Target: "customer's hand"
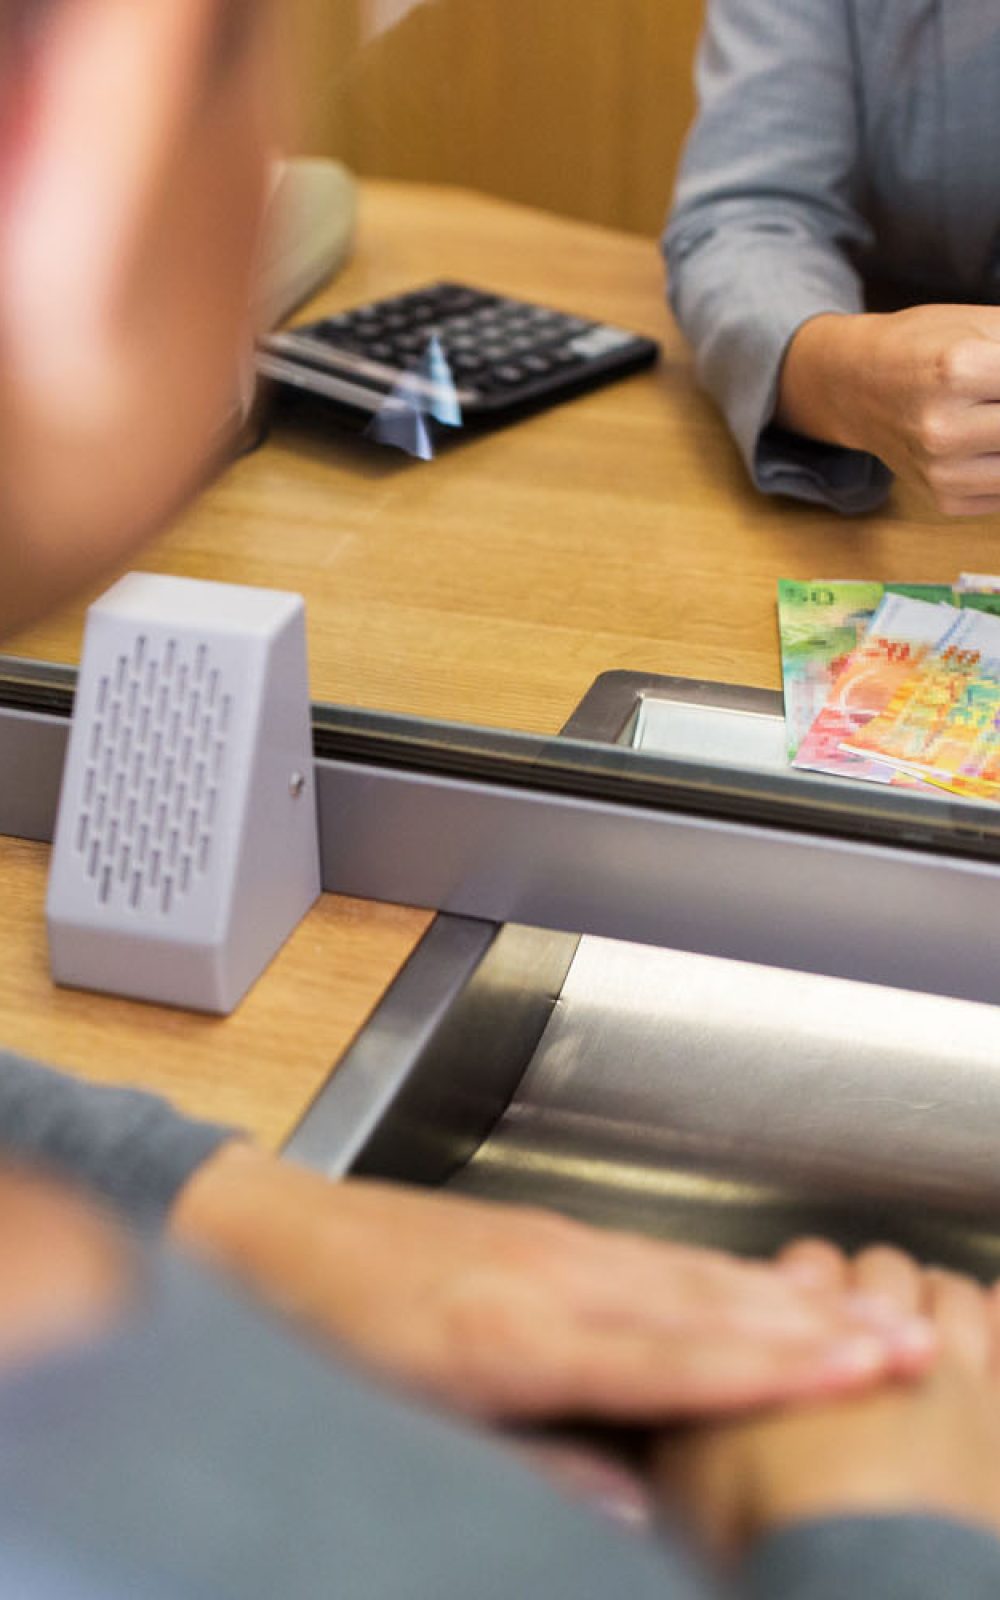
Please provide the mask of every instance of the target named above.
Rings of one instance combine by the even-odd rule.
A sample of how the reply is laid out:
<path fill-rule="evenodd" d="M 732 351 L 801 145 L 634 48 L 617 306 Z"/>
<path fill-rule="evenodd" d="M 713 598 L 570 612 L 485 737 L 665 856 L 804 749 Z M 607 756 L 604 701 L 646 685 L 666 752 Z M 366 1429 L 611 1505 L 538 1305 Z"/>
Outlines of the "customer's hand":
<path fill-rule="evenodd" d="M 851 316 L 821 315 L 804 324 L 792 340 L 783 367 L 776 421 L 796 432 L 875 454 L 901 477 L 922 486 L 940 510 L 950 515 L 985 515 L 1000 511 L 1000 308 L 953 305 L 926 305 L 888 314 Z"/>
<path fill-rule="evenodd" d="M 797 1283 L 786 1273 L 709 1253 L 591 1229 L 550 1215 L 360 1181 L 336 1184 L 236 1143 L 225 1147 L 191 1179 L 174 1210 L 174 1235 L 223 1267 L 316 1334 L 351 1348 L 374 1368 L 472 1415 L 528 1419 L 565 1415 L 650 1420 L 725 1410 L 787 1398 L 855 1390 L 890 1370 L 924 1370 L 933 1353 L 926 1325 L 906 1314 L 873 1318 L 836 1292 Z"/>
<path fill-rule="evenodd" d="M 717 1424 L 666 1439 L 658 1450 L 657 1475 L 666 1499 L 722 1551 L 737 1554 L 759 1535 L 795 1522 L 831 1515 L 919 1512 L 950 1514 L 1000 1532 L 1000 1298 L 967 1280 L 944 1271 L 921 1272 L 907 1257 L 889 1248 L 867 1251 L 850 1268 L 823 1246 L 796 1252 L 801 1264 L 819 1279 L 881 1299 L 911 1313 L 920 1310 L 934 1318 L 941 1355 L 929 1374 L 916 1382 L 892 1382 L 866 1394 L 726 1425 Z"/>
<path fill-rule="evenodd" d="M 83 1198 L 31 1170 L 4 1163 L 0 1168 L 0 1379 L 10 1371 L 99 1338 L 110 1331 L 139 1294 L 139 1264 L 129 1236 Z"/>
<path fill-rule="evenodd" d="M 271 141 L 268 0 L 14 0 L 0 11 L 0 566 L 10 562 L 18 580 L 0 585 L 0 631 L 5 631 L 124 561 L 202 480 L 236 421 L 241 361 L 250 356 L 249 312 Z"/>

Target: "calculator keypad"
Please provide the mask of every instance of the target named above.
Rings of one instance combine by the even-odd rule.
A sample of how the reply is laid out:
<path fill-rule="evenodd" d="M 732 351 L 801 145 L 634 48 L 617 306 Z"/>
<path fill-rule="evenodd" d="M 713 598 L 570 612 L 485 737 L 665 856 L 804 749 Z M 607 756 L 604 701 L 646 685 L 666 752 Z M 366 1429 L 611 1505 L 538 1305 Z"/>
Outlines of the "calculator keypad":
<path fill-rule="evenodd" d="M 311 329 L 313 336 L 330 345 L 368 356 L 404 372 L 418 370 L 433 338 L 437 340 L 440 350 L 463 386 L 483 393 L 511 389 L 584 363 L 585 357 L 572 352 L 568 340 L 597 326 L 584 320 L 478 291 L 445 284 L 329 319 Z"/>
<path fill-rule="evenodd" d="M 581 389 L 651 363 L 658 351 L 652 341 L 600 323 L 459 284 L 440 283 L 335 315 L 264 340 L 261 371 L 267 372 L 266 356 L 271 353 L 285 365 L 292 361 L 321 370 L 328 390 L 338 370 L 390 394 L 396 385 L 410 383 L 423 392 L 451 384 L 464 420 L 503 420 L 504 414 L 559 400 Z"/>

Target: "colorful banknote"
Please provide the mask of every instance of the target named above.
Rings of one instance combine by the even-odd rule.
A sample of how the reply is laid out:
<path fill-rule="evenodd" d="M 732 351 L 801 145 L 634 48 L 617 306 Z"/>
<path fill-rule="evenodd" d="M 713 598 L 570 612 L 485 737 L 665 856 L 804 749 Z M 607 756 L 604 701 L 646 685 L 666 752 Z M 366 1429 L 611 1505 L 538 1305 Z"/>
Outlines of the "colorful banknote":
<path fill-rule="evenodd" d="M 1000 615 L 1000 580 L 977 574 L 962 574 L 956 586 L 845 580 L 778 581 L 778 605 L 788 758 L 792 761 L 803 738 L 818 716 L 848 658 L 867 632 L 872 616 L 886 593 L 896 593 L 933 603 L 949 601 L 959 607 L 990 611 Z M 975 582 L 977 588 L 961 587 L 964 579 Z"/>
<path fill-rule="evenodd" d="M 952 599 L 952 589 L 949 585 L 890 584 L 874 581 L 779 581 L 778 606 L 788 755 L 790 760 L 796 755 L 799 745 L 822 710 L 839 675 L 868 630 L 872 618 L 887 592 L 935 603 Z"/>
<path fill-rule="evenodd" d="M 1000 587 L 994 590 L 974 590 L 962 589 L 956 584 L 953 594 L 953 603 L 963 609 L 975 610 L 1000 616 Z"/>
<path fill-rule="evenodd" d="M 954 587 L 957 593 L 979 592 L 985 594 L 1000 594 L 1000 576 L 994 575 L 962 572 L 959 576 Z"/>
<path fill-rule="evenodd" d="M 914 670 L 896 683 L 883 711 L 844 741 L 847 751 L 869 759 L 886 758 L 895 768 L 944 782 L 958 793 L 994 798 L 1000 795 L 1000 618 L 972 611 L 961 612 L 945 638 L 916 665 Z"/>
<path fill-rule="evenodd" d="M 841 748 L 856 740 L 867 724 L 884 712 L 900 685 L 909 679 L 934 647 L 948 635 L 962 617 L 955 607 L 943 601 L 936 603 L 890 592 L 885 595 L 860 642 L 843 663 L 822 708 L 801 741 L 792 763 L 795 767 L 879 783 L 919 787 L 921 780 L 858 749 Z"/>

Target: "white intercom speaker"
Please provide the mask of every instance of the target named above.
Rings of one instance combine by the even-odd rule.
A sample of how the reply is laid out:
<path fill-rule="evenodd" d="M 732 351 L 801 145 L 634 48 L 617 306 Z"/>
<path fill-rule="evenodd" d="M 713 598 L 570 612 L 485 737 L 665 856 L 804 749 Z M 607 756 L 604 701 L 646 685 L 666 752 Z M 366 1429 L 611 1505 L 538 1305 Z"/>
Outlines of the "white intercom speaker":
<path fill-rule="evenodd" d="M 231 1011 L 316 899 L 320 881 L 303 602 L 296 594 L 134 573 L 118 583 L 89 610 L 51 864 L 47 907 L 52 973 L 59 983 L 222 1014 Z"/>

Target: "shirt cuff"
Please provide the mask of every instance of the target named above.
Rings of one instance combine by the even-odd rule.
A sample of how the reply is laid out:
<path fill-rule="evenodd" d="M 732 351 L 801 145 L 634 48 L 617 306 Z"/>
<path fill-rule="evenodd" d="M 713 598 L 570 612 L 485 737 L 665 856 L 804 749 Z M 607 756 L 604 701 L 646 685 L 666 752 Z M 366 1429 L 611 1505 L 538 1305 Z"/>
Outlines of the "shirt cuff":
<path fill-rule="evenodd" d="M 750 1555 L 744 1575 L 749 1600 L 842 1600 L 853 1596 L 885 1600 L 942 1600 L 946 1596 L 961 1596 L 961 1600 L 995 1600 L 1000 1591 L 1000 1538 L 976 1525 L 929 1514 L 922 1516 L 879 1516 L 834 1518 L 796 1524 L 765 1538 Z"/>
<path fill-rule="evenodd" d="M 678 244 L 671 259 L 670 297 L 680 325 L 694 347 L 698 378 L 722 409 L 756 487 L 764 493 L 788 495 L 849 514 L 871 511 L 884 501 L 893 480 L 889 469 L 872 454 L 842 448 L 780 429 L 773 424 L 782 366 L 792 338 L 807 321 L 824 314 L 852 315 L 864 311 L 864 289 L 856 269 L 835 252 L 801 238 L 770 243 L 760 235 L 735 237 L 686 253 Z"/>
<path fill-rule="evenodd" d="M 871 454 L 827 444 L 767 423 L 758 434 L 750 465 L 756 487 L 763 493 L 788 496 L 829 507 L 845 515 L 856 515 L 873 511 L 883 504 L 892 486 L 893 474 L 880 459 Z"/>
<path fill-rule="evenodd" d="M 702 376 L 722 404 L 755 486 L 763 493 L 784 495 L 827 507 L 845 515 L 869 513 L 885 501 L 894 479 L 889 469 L 874 455 L 824 442 L 782 428 L 773 423 L 782 367 L 791 341 L 805 323 L 822 314 L 849 315 L 861 307 L 847 309 L 837 293 L 823 294 L 819 285 L 813 287 L 799 286 L 797 295 L 790 285 L 772 301 L 760 297 L 742 349 L 732 340 L 727 351 L 717 350 L 715 371 L 708 362 Z M 726 373 L 727 357 L 733 368 Z"/>
<path fill-rule="evenodd" d="M 0 1157 L 26 1162 L 80 1186 L 142 1231 L 155 1231 L 163 1225 L 177 1195 L 195 1171 L 222 1145 L 238 1135 L 234 1130 L 185 1118 L 157 1096 L 136 1090 L 93 1085 L 7 1053 L 0 1053 Z"/>

